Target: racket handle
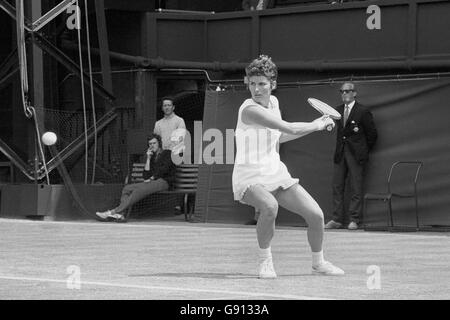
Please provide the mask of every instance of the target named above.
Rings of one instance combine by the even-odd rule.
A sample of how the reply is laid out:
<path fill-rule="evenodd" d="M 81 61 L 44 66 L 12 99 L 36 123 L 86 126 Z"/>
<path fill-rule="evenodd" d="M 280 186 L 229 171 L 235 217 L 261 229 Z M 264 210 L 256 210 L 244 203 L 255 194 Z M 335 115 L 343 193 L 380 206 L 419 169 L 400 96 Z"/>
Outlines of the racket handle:
<path fill-rule="evenodd" d="M 333 125 L 328 125 L 326 128 L 327 131 L 331 132 L 333 129 Z"/>

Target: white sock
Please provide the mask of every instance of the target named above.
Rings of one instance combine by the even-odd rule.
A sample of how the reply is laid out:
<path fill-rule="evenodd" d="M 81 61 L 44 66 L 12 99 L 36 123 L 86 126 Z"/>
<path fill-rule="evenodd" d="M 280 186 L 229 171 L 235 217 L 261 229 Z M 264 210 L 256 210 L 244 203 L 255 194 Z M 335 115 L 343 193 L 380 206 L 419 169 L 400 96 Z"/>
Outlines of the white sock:
<path fill-rule="evenodd" d="M 265 249 L 259 248 L 259 260 L 262 261 L 266 260 L 267 259 L 272 257 L 271 251 L 271 247 L 269 247 Z"/>
<path fill-rule="evenodd" d="M 317 266 L 323 263 L 324 263 L 323 250 L 322 250 L 318 252 L 312 252 L 312 262 L 313 266 Z"/>

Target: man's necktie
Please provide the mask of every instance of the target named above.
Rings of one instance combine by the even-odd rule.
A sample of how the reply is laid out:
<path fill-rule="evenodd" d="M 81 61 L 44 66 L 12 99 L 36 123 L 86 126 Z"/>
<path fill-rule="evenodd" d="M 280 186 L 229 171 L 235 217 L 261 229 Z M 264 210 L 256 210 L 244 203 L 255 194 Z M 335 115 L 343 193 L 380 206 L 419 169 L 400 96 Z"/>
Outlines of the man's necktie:
<path fill-rule="evenodd" d="M 349 106 L 347 105 L 345 106 L 344 115 L 344 126 L 345 126 L 348 119 L 349 113 Z"/>

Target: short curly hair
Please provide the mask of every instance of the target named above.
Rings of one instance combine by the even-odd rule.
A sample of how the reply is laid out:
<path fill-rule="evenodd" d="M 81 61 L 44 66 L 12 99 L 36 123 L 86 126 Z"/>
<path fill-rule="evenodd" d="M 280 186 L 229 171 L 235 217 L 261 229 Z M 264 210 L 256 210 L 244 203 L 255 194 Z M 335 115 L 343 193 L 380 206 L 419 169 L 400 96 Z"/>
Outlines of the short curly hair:
<path fill-rule="evenodd" d="M 263 76 L 267 77 L 271 81 L 276 81 L 278 74 L 277 67 L 270 57 L 266 55 L 261 55 L 252 61 L 245 69 L 247 78 L 254 76 Z"/>
<path fill-rule="evenodd" d="M 151 133 L 147 138 L 147 143 L 151 140 L 156 139 L 158 142 L 159 148 L 162 148 L 162 137 L 159 135 L 155 133 Z"/>

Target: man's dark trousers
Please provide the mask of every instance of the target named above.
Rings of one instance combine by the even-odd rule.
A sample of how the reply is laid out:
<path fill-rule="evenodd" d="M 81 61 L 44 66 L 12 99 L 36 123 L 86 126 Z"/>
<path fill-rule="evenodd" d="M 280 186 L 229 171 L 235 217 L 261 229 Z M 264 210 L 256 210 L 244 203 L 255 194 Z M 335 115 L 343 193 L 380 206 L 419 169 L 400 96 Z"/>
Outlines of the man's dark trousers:
<path fill-rule="evenodd" d="M 350 219 L 352 221 L 359 224 L 362 204 L 363 180 L 364 169 L 363 165 L 357 162 L 349 150 L 347 145 L 344 145 L 343 155 L 339 162 L 334 164 L 333 189 L 333 219 L 335 222 L 344 223 L 345 212 L 344 211 L 344 204 L 345 186 L 347 175 L 348 173 L 351 192 L 352 196 L 351 196 L 348 210 Z"/>

